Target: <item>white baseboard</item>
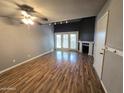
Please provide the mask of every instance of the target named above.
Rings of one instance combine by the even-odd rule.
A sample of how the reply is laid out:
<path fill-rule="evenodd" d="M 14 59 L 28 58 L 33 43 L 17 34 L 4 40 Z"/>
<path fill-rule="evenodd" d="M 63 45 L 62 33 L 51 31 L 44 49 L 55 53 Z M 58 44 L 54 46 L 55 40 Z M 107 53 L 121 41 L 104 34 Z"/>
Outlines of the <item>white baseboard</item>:
<path fill-rule="evenodd" d="M 106 88 L 105 85 L 104 85 L 102 80 L 100 80 L 100 81 L 105 92 L 106 93 L 108 93 Z"/>
<path fill-rule="evenodd" d="M 97 70 L 95 64 L 93 64 L 93 66 L 95 70 L 95 72 L 96 72 L 99 79 L 101 80 L 101 74 L 100 76 L 98 71 L 100 70 Z M 102 73 L 101 71 L 100 73 Z"/>
<path fill-rule="evenodd" d="M 1 74 L 16 67 L 28 62 L 30 62 L 30 61 L 42 56 L 54 51 L 54 49 L 51 49 L 51 50 L 43 53 L 37 56 L 31 58 L 27 60 L 15 65 L 8 68 L 4 70 L 0 71 L 0 75 Z"/>
<path fill-rule="evenodd" d="M 98 76 L 99 79 L 103 88 L 105 92 L 106 93 L 108 93 L 106 88 L 105 85 L 104 86 L 102 79 L 101 81 L 101 77 Z M 93 66 L 95 70 L 97 75 L 98 75 L 98 71 L 97 73 L 96 69 L 94 65 Z"/>

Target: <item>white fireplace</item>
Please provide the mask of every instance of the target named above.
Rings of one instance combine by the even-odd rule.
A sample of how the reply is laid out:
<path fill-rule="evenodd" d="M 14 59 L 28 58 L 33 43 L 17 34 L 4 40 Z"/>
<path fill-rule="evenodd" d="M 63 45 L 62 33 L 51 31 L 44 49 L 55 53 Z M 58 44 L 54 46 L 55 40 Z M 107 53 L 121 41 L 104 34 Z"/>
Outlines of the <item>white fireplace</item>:
<path fill-rule="evenodd" d="M 88 55 L 92 56 L 93 54 L 93 48 L 94 42 L 90 41 L 78 41 L 79 45 L 79 50 L 78 51 L 82 53 L 83 53 L 82 49 L 83 51 L 83 45 L 88 46 Z"/>

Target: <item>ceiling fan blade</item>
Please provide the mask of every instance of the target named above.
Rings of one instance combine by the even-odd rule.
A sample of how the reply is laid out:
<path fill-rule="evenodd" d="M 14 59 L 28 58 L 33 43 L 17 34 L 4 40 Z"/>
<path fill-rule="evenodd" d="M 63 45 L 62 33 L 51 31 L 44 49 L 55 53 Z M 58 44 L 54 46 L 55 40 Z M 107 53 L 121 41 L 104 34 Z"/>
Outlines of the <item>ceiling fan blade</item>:
<path fill-rule="evenodd" d="M 23 3 L 25 2 L 21 3 L 17 3 L 16 1 L 12 0 L 5 0 L 5 2 L 8 2 L 16 6 L 17 8 L 15 9 L 20 10 L 24 10 L 25 6 L 29 6 Z M 31 7 L 30 6 L 30 8 L 31 8 Z"/>
<path fill-rule="evenodd" d="M 9 16 L 0 16 L 0 18 L 4 18 L 2 19 L 4 23 L 5 21 L 6 24 L 13 25 L 21 24 L 21 18 L 17 18 Z"/>
<path fill-rule="evenodd" d="M 41 21 L 48 21 L 48 18 L 47 18 L 38 12 L 36 11 L 28 13 L 32 16 L 38 17 Z"/>
<path fill-rule="evenodd" d="M 42 17 L 40 18 L 44 21 L 48 21 L 48 18 L 44 17 Z"/>
<path fill-rule="evenodd" d="M 35 22 L 39 25 L 43 25 L 43 24 L 39 22 Z"/>

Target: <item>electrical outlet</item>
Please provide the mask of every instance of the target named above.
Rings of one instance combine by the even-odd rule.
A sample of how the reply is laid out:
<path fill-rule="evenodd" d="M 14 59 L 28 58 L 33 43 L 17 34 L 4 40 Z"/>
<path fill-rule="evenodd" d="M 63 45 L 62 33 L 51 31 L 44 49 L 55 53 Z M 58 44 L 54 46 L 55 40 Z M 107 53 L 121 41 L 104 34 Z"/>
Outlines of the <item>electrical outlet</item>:
<path fill-rule="evenodd" d="M 28 53 L 27 57 L 31 57 L 30 53 L 29 55 Z"/>
<path fill-rule="evenodd" d="M 15 63 L 16 61 L 14 58 L 12 62 Z"/>

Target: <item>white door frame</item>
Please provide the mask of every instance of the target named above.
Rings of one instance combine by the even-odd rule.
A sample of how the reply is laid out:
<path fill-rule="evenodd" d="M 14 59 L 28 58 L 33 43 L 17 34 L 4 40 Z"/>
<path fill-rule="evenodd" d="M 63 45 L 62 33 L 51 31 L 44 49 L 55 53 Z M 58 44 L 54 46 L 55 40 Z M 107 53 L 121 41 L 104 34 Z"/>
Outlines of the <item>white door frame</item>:
<path fill-rule="evenodd" d="M 54 40 L 55 44 L 54 42 L 55 46 L 54 44 L 55 48 L 55 49 L 59 50 L 57 49 L 64 50 L 74 50 L 78 51 L 78 31 L 70 31 L 68 32 L 56 32 L 54 36 Z M 76 49 L 70 49 L 70 39 L 70 34 L 74 34 L 73 33 L 77 35 L 76 40 Z M 63 34 L 68 34 L 69 35 L 68 39 L 69 38 L 68 40 L 69 44 L 68 46 L 69 48 L 66 49 L 65 47 L 64 49 L 62 43 L 63 43 L 63 39 L 62 38 L 63 38 Z M 58 34 L 62 35 L 61 39 L 61 45 L 63 47 L 60 48 L 56 48 L 56 35 Z"/>
<path fill-rule="evenodd" d="M 101 67 L 101 72 L 98 73 L 97 69 L 98 67 L 95 66 L 95 62 L 94 62 L 94 67 L 100 79 L 102 79 L 102 73 L 103 73 L 104 57 L 105 56 L 105 46 L 106 46 L 106 40 L 107 40 L 108 20 L 109 20 L 109 11 L 107 11 L 106 13 L 103 14 L 103 16 L 100 17 L 100 18 L 97 20 L 97 22 L 105 17 L 104 17 L 107 16 L 107 23 L 106 23 L 105 42 L 104 42 L 104 48 L 102 49 L 103 50 L 103 54 L 102 55 L 103 55 L 103 60 L 102 60 L 102 64 L 101 65 L 102 65 L 102 67 Z M 97 30 L 97 25 L 98 23 L 96 23 L 96 30 Z M 95 46 L 96 44 L 94 44 L 94 49 L 96 46 Z M 99 73 L 101 73 L 100 75 Z M 99 51 L 96 51 L 99 52 Z M 94 61 L 96 61 L 94 60 Z M 94 51 L 95 52 L 95 51 Z M 94 55 L 95 55 L 95 54 Z M 95 57 L 95 56 L 94 56 Z"/>

